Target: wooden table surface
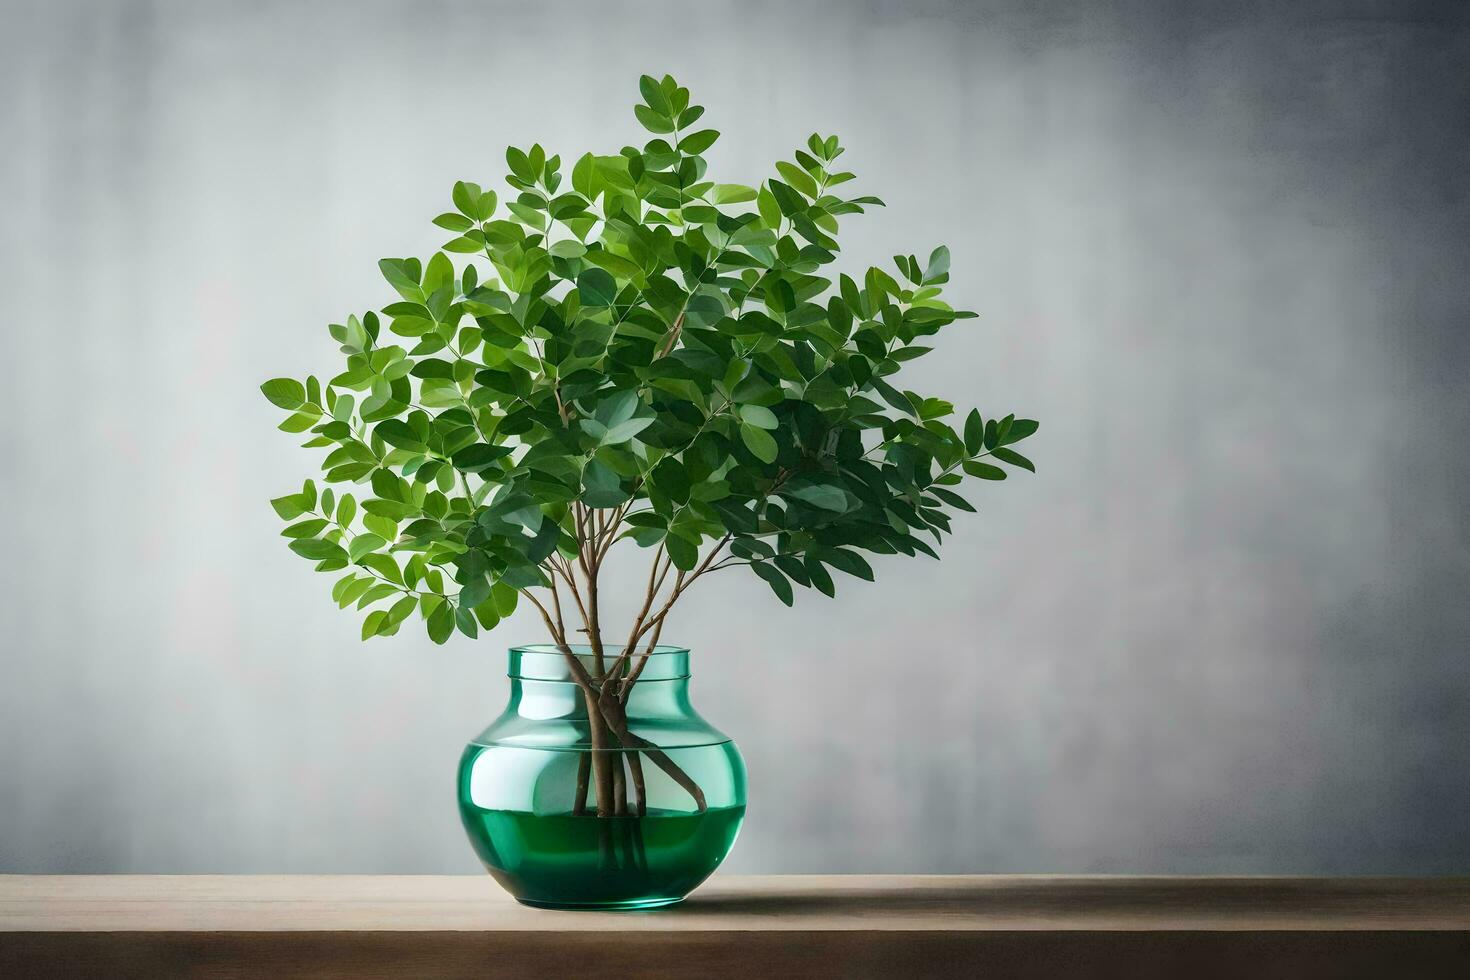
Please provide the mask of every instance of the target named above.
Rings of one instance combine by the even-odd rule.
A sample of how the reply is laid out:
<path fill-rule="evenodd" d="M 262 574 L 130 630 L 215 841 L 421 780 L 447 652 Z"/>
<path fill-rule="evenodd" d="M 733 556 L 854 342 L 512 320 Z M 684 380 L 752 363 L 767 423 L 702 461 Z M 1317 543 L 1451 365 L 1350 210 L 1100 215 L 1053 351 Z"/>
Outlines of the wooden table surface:
<path fill-rule="evenodd" d="M 1245 977 L 1470 977 L 1470 878 L 1245 878 L 989 876 L 716 876 L 680 906 L 645 912 L 572 913 L 535 910 L 517 905 L 486 876 L 0 876 L 0 977 L 174 976 L 391 977 L 690 977 L 706 972 L 728 976 Z"/>

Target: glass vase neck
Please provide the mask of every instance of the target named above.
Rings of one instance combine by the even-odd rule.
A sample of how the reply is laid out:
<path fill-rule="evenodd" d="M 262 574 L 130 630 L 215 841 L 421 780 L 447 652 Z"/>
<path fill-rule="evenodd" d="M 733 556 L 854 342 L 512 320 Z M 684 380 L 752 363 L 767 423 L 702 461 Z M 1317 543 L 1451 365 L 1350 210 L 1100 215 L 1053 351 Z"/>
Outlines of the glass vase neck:
<path fill-rule="evenodd" d="M 601 657 L 588 644 L 571 644 L 564 648 L 551 644 L 537 644 L 510 648 L 508 655 L 507 675 L 513 680 L 575 683 L 572 659 L 576 660 L 591 678 L 600 679 L 606 671 L 617 668 L 620 675 L 626 676 L 630 671 L 638 671 L 638 683 L 687 680 L 690 676 L 688 648 L 660 644 L 649 651 L 645 648 L 636 648 L 634 653 L 619 666 L 620 646 L 605 646 Z"/>

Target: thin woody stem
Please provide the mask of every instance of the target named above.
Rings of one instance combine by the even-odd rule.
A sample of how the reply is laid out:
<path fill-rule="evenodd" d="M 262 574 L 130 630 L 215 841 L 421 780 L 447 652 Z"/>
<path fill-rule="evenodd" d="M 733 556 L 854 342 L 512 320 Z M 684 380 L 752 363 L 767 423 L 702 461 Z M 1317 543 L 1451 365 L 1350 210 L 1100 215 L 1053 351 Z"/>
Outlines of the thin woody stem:
<path fill-rule="evenodd" d="M 674 590 L 653 620 L 643 626 L 639 632 L 639 637 L 653 627 L 653 623 L 662 621 L 678 598 L 702 575 L 708 570 L 711 563 L 732 537 L 727 533 L 692 572 L 687 573 L 681 570 L 676 579 Z"/>
<path fill-rule="evenodd" d="M 599 567 L 616 538 L 616 532 L 633 501 L 631 499 L 627 502 L 614 510 L 612 518 L 608 521 L 604 532 L 600 540 L 597 555 L 597 560 Z"/>
<path fill-rule="evenodd" d="M 552 598 L 555 617 L 558 629 L 556 635 L 562 644 L 566 643 L 566 632 L 559 592 L 556 586 L 554 575 L 550 580 L 550 591 Z"/>
<path fill-rule="evenodd" d="M 529 589 L 522 589 L 522 593 L 535 605 L 554 641 L 561 649 L 566 647 L 564 631 L 559 625 L 559 615 L 557 620 L 553 620 L 552 614 L 547 610 L 546 606 L 541 603 Z"/>
<path fill-rule="evenodd" d="M 586 762 L 596 789 L 598 817 L 628 812 L 627 784 L 632 783 L 634 813 L 646 814 L 646 790 L 640 755 L 644 755 L 691 796 L 700 812 L 706 808 L 704 793 L 695 781 L 657 745 L 629 731 L 624 705 L 632 686 L 656 646 L 666 616 L 676 600 L 701 574 L 705 573 L 731 536 L 726 535 L 691 573 L 679 570 L 672 593 L 654 618 L 648 621 L 647 612 L 665 580 L 673 559 L 666 556 L 661 570 L 657 554 L 650 570 L 651 590 L 633 637 L 609 672 L 602 658 L 602 642 L 597 627 L 597 575 L 610 540 L 597 541 L 589 556 L 587 528 L 594 528 L 599 537 L 611 539 L 628 507 L 619 508 L 611 521 L 578 505 L 577 519 L 579 538 L 579 561 L 587 578 L 588 594 L 585 609 L 590 642 L 597 657 L 598 677 L 593 677 L 568 645 L 555 576 L 549 578 L 554 614 L 528 590 L 522 590 L 535 605 L 563 655 L 574 680 L 582 690 L 588 713 L 592 746 Z M 631 655 L 635 645 L 651 628 L 653 636 L 636 669 L 619 686 L 611 683 Z M 579 792 L 585 801 L 586 787 L 579 778 Z M 625 752 L 613 752 L 612 738 Z M 626 776 L 620 756 L 628 760 Z M 580 599 L 573 580 L 573 595 Z"/>
<path fill-rule="evenodd" d="M 623 662 L 632 656 L 639 638 L 643 632 L 643 626 L 652 602 L 661 591 L 668 573 L 672 566 L 672 557 L 665 555 L 661 568 L 658 572 L 657 578 L 650 587 L 645 605 L 622 652 L 614 666 L 612 673 L 616 676 Z M 657 630 L 654 639 L 644 654 L 634 675 L 639 672 L 657 643 Z M 618 694 L 625 700 L 630 683 L 625 678 Z M 658 568 L 658 556 L 655 556 L 654 569 Z M 676 578 L 676 582 L 684 576 L 682 570 Z"/>
<path fill-rule="evenodd" d="M 657 583 L 654 590 L 656 594 L 660 592 L 667 577 L 668 573 L 672 567 L 672 558 L 666 555 L 662 570 L 660 571 Z"/>
<path fill-rule="evenodd" d="M 627 782 L 625 775 L 623 752 L 616 750 L 611 750 L 607 753 L 610 757 L 613 782 L 614 802 L 614 815 L 625 815 L 628 809 Z"/>
<path fill-rule="evenodd" d="M 620 697 L 626 701 L 633 686 L 637 681 L 647 663 L 650 656 L 656 648 L 665 621 L 661 616 L 654 628 L 648 644 L 641 658 L 624 680 L 620 689 Z"/>
<path fill-rule="evenodd" d="M 605 677 L 607 669 L 604 659 L 604 650 L 600 632 L 598 581 L 598 567 L 594 560 L 590 565 L 590 571 L 586 572 L 587 586 L 586 620 L 589 642 L 592 648 L 599 674 Z"/>
<path fill-rule="evenodd" d="M 650 569 L 647 589 L 644 603 L 640 611 L 636 616 L 622 655 L 614 666 L 614 673 L 626 658 L 630 649 L 634 646 L 640 629 L 652 606 L 656 593 L 657 584 L 660 580 L 657 575 L 661 561 L 665 552 L 665 545 L 661 543 L 655 553 Z"/>
<path fill-rule="evenodd" d="M 593 679 L 566 641 L 557 602 L 557 620 L 553 620 L 552 615 L 540 601 L 528 590 L 522 590 L 537 608 L 562 653 L 575 682 L 581 688 L 588 715 L 590 743 L 589 764 L 596 789 L 598 817 L 612 816 L 616 805 L 614 780 L 611 768 L 608 742 L 609 732 L 615 730 L 613 722 L 599 701 L 601 685 Z M 619 717 L 617 722 L 626 727 L 626 722 Z M 556 593 L 553 585 L 554 602 Z"/>
<path fill-rule="evenodd" d="M 564 561 L 558 562 L 554 556 L 547 560 L 554 572 L 560 574 L 571 590 L 574 599 L 585 626 L 588 620 L 587 611 L 576 583 L 574 575 L 569 564 Z"/>
<path fill-rule="evenodd" d="M 636 629 L 634 637 L 625 649 L 623 655 L 628 656 L 644 633 L 652 629 L 652 638 L 633 669 L 622 682 L 618 695 L 625 701 L 657 645 L 666 617 L 679 597 L 702 575 L 709 571 L 711 564 L 732 537 L 727 534 L 708 554 L 692 573 L 687 574 L 682 569 L 676 577 L 674 589 L 656 616 Z"/>
<path fill-rule="evenodd" d="M 681 310 L 676 319 L 666 342 L 659 353 L 659 357 L 665 357 L 669 355 L 677 343 L 681 333 L 685 318 L 685 313 Z"/>
<path fill-rule="evenodd" d="M 632 784 L 634 789 L 635 811 L 637 816 L 645 816 L 647 812 L 647 805 L 646 792 L 641 757 L 638 751 L 632 751 L 627 754 L 627 761 Z"/>
<path fill-rule="evenodd" d="M 587 811 L 587 793 L 590 783 L 592 763 L 590 754 L 584 752 L 579 754 L 577 778 L 574 794 L 572 814 L 578 816 L 585 815 Z"/>
<path fill-rule="evenodd" d="M 580 503 L 575 503 L 574 507 L 577 514 L 577 538 L 578 552 L 577 559 L 584 575 L 590 577 L 591 573 L 588 564 L 586 555 L 585 544 L 590 536 L 589 530 L 590 524 L 590 513 L 586 507 Z"/>
<path fill-rule="evenodd" d="M 663 576 L 659 576 L 657 585 L 650 590 L 643 610 L 633 628 L 628 640 L 612 668 L 611 675 L 617 676 L 623 664 L 631 658 L 639 641 L 654 621 L 647 619 L 647 613 L 663 581 Z M 683 581 L 686 573 L 681 570 L 676 577 L 674 592 L 654 619 L 661 619 L 668 611 L 677 597 L 680 585 Z M 639 672 L 653 650 L 651 646 L 644 653 L 638 665 Z M 625 699 L 629 684 L 625 678 L 619 692 L 619 696 Z M 673 559 L 669 559 L 664 570 L 665 574 Z M 657 556 L 655 560 L 655 568 L 658 563 Z"/>

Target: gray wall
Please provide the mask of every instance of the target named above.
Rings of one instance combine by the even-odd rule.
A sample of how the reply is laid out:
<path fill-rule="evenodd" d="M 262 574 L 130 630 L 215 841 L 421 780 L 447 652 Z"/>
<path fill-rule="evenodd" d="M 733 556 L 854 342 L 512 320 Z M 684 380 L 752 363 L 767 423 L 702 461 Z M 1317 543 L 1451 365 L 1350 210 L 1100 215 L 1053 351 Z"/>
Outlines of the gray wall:
<path fill-rule="evenodd" d="M 313 465 L 255 389 L 263 378 L 331 369 L 327 321 L 388 300 L 375 260 L 430 250 L 454 178 L 498 182 L 506 143 L 610 149 L 641 138 L 630 112 L 638 72 L 674 72 L 727 135 L 710 157 L 725 179 L 753 182 L 812 129 L 842 134 L 852 167 L 891 207 L 847 224 L 847 263 L 951 245 L 958 301 L 984 314 L 954 327 L 914 379 L 989 414 L 1013 410 L 1044 420 L 1032 447 L 1041 475 L 975 490 L 983 514 L 960 522 L 942 563 L 883 561 L 876 586 L 849 580 L 835 603 L 813 595 L 788 612 L 753 578 L 717 578 L 691 595 L 668 636 L 696 649 L 696 701 L 744 747 L 752 773 L 750 820 L 728 867 L 746 871 L 1464 872 L 1470 869 L 1470 683 L 1465 434 L 1470 417 L 1470 204 L 1467 200 L 1470 26 L 1459 3 L 710 3 L 623 4 L 8 2 L 0 13 L 0 503 L 0 871 L 467 872 L 476 868 L 451 804 L 458 749 L 499 709 L 505 645 L 540 638 L 539 622 L 522 615 L 487 639 L 436 648 L 413 632 L 365 646 L 326 596 L 331 581 L 285 550 L 266 498 L 288 491 Z"/>

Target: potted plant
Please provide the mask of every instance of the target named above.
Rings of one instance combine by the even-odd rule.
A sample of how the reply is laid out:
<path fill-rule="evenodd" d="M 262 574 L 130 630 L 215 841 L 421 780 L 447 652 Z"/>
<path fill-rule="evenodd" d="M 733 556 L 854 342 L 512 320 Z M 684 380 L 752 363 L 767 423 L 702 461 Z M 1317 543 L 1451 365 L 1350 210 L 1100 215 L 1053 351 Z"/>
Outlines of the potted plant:
<path fill-rule="evenodd" d="M 506 150 L 508 195 L 461 181 L 435 224 L 453 235 L 428 261 L 384 258 L 379 267 L 398 300 L 328 328 L 346 356 L 345 369 L 328 380 L 275 378 L 261 388 L 288 416 L 280 427 L 324 451 L 324 483 L 273 500 L 291 549 L 337 577 L 332 598 L 365 611 L 361 637 L 390 636 L 415 615 L 435 642 L 492 629 L 525 599 L 543 620 L 550 642 L 512 649 L 510 706 L 463 754 L 459 786 L 462 819 L 485 866 L 521 901 L 555 907 L 646 907 L 681 900 L 728 853 L 745 812 L 744 769 L 733 743 L 696 714 L 687 697 L 689 651 L 661 644 L 666 620 L 683 595 L 721 570 L 746 569 L 790 606 L 796 586 L 834 595 L 834 572 L 872 580 L 867 554 L 931 555 L 956 510 L 974 510 L 955 490 L 964 476 L 1001 481 L 1004 465 L 1034 469 L 1012 446 L 1037 430 L 1036 421 L 971 413 L 953 428 L 951 403 L 899 388 L 895 376 L 942 326 L 974 314 L 951 309 L 940 297 L 949 276 L 948 250 L 895 257 L 896 275 L 875 267 L 858 277 L 823 275 L 837 257 L 839 220 L 882 202 L 871 196 L 844 197 L 838 138 L 813 136 L 758 187 L 709 180 L 703 155 L 719 137 L 674 79 L 643 76 L 635 116 L 654 135 L 640 148 L 580 156 L 568 169 L 540 146 Z M 606 582 L 602 573 L 613 548 L 643 548 L 647 567 L 631 581 Z M 601 595 L 610 584 L 639 595 L 632 622 L 605 623 Z"/>

